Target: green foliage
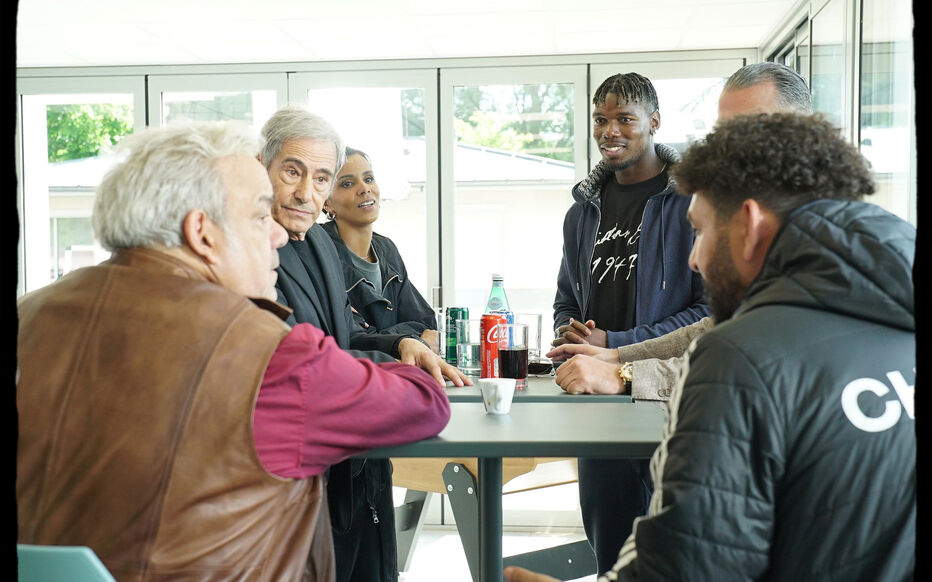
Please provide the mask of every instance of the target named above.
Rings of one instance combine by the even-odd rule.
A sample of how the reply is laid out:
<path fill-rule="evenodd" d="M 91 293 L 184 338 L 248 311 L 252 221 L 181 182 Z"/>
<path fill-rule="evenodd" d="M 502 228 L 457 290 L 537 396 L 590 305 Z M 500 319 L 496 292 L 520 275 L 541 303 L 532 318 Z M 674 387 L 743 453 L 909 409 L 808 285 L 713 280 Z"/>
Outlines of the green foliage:
<path fill-rule="evenodd" d="M 131 105 L 101 104 L 69 104 L 65 105 L 52 105 L 47 107 L 48 141 L 48 162 L 56 162 L 97 156 L 103 147 L 116 144 L 122 136 L 132 133 L 134 124 Z"/>
<path fill-rule="evenodd" d="M 486 113 L 474 111 L 468 121 L 457 119 L 453 120 L 458 141 L 468 144 L 495 148 L 510 151 L 523 151 L 528 143 L 534 141 L 535 136 L 529 133 L 520 133 L 514 128 L 516 116 L 494 112 Z"/>
<path fill-rule="evenodd" d="M 471 86 L 455 87 L 454 96 L 455 129 L 458 141 L 474 145 L 521 152 L 564 161 L 573 161 L 573 85 L 566 83 L 549 84 L 526 84 L 510 86 L 493 86 L 487 87 Z"/>
<path fill-rule="evenodd" d="M 497 86 L 456 86 L 454 92 L 454 127 L 458 141 L 468 144 L 530 154 L 570 162 L 574 161 L 573 110 L 573 85 L 568 83 L 528 84 Z M 421 137 L 425 135 L 424 122 L 424 92 L 421 88 L 401 91 L 402 126 L 405 137 Z"/>

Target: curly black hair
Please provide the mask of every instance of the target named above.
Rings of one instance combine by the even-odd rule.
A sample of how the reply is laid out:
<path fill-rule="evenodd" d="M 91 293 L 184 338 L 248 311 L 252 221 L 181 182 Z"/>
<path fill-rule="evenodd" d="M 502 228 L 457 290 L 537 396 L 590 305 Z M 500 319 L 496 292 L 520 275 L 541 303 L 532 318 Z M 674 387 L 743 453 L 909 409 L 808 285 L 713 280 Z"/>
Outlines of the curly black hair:
<path fill-rule="evenodd" d="M 593 93 L 593 105 L 600 106 L 604 104 L 608 94 L 614 94 L 618 99 L 633 103 L 640 103 L 651 113 L 659 109 L 659 103 L 655 88 L 650 80 L 635 72 L 623 74 L 619 73 L 605 79 Z"/>
<path fill-rule="evenodd" d="M 854 200 L 874 193 L 875 187 L 867 161 L 854 146 L 844 140 L 839 131 L 820 114 L 776 113 L 743 115 L 720 123 L 703 140 L 693 144 L 670 171 L 680 194 L 689 195 L 701 190 L 721 220 L 731 217 L 746 199 L 752 198 L 784 220 L 790 212 L 806 203 L 821 199 Z"/>

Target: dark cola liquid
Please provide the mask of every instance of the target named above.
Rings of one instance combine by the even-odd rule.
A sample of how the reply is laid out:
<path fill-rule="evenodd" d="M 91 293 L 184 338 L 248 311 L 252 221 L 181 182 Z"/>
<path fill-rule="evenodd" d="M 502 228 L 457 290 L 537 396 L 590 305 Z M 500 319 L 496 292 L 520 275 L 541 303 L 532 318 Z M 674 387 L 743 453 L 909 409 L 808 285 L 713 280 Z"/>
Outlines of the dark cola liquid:
<path fill-rule="evenodd" d="M 505 378 L 509 378 L 522 379 L 527 377 L 528 369 L 528 350 L 526 347 L 522 349 L 499 349 L 499 363 L 500 377 Z"/>

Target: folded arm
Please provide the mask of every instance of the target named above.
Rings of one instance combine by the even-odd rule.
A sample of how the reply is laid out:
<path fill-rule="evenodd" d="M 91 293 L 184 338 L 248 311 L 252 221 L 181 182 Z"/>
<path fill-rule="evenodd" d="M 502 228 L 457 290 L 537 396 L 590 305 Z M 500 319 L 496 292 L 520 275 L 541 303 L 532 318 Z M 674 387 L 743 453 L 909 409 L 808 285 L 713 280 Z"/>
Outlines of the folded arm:
<path fill-rule="evenodd" d="M 444 390 L 433 377 L 419 368 L 399 363 L 376 364 L 370 361 L 356 358 L 339 348 L 332 338 L 308 324 L 298 324 L 281 343 L 270 361 L 258 397 L 254 414 L 254 439 L 260 459 L 267 470 L 279 476 L 301 478 L 322 473 L 330 465 L 373 448 L 406 443 L 437 435 L 449 421 L 449 403 Z"/>
<path fill-rule="evenodd" d="M 662 336 L 682 327 L 695 323 L 710 315 L 709 307 L 699 299 L 696 302 L 680 311 L 651 324 L 640 325 L 624 331 L 607 331 L 607 346 L 614 348 L 624 346 Z"/>

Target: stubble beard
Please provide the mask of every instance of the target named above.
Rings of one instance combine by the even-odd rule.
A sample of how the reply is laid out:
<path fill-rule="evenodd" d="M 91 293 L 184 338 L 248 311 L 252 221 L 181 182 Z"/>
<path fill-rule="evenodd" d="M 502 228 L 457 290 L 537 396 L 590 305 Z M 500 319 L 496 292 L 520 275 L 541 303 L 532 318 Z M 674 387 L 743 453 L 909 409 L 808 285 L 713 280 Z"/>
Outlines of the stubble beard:
<path fill-rule="evenodd" d="M 730 319 L 740 304 L 745 290 L 745 286 L 738 275 L 731 253 L 727 229 L 723 228 L 718 234 L 718 239 L 708 272 L 703 276 L 706 295 L 713 318 L 716 324 Z"/>

